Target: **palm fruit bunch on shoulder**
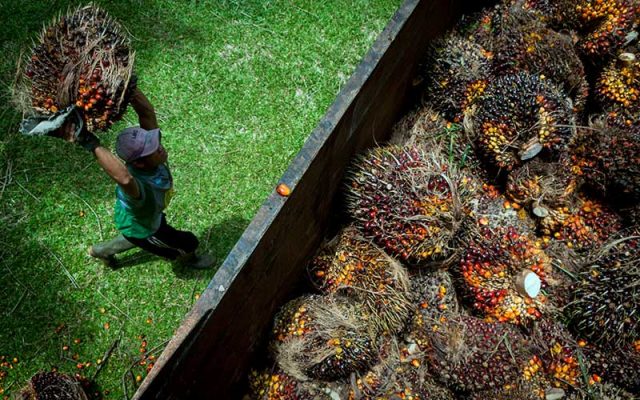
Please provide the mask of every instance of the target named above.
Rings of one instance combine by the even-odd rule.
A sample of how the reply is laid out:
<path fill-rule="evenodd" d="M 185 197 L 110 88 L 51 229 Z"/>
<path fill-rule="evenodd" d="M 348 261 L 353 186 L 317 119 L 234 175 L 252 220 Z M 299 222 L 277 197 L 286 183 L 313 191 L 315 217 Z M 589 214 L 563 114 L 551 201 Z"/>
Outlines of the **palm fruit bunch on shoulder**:
<path fill-rule="evenodd" d="M 263 371 L 251 370 L 249 377 L 249 389 L 248 398 L 251 400 L 313 400 L 320 399 L 329 400 L 330 398 L 319 385 L 308 382 L 302 382 L 293 377 L 288 375 L 276 367 L 275 370 L 261 370 Z"/>
<path fill-rule="evenodd" d="M 578 336 L 601 346 L 612 348 L 623 345 L 630 345 L 640 338 L 640 286 L 636 284 L 640 278 L 640 240 L 633 232 L 630 236 L 611 240 L 598 249 L 589 254 L 577 275 L 573 290 L 573 301 L 564 309 L 569 322 L 569 327 Z"/>
<path fill-rule="evenodd" d="M 568 97 L 555 85 L 540 76 L 521 72 L 520 73 L 501 76 L 490 82 L 484 93 L 477 102 L 477 108 L 470 114 L 468 124 L 465 120 L 465 129 L 474 138 L 481 152 L 491 164 L 508 171 L 536 156 L 543 150 L 556 155 L 564 151 L 574 134 L 573 125 L 576 117 Z"/>
<path fill-rule="evenodd" d="M 92 132 L 108 129 L 113 123 L 122 117 L 136 80 L 133 70 L 134 56 L 129 39 L 120 25 L 103 10 L 93 5 L 89 5 L 76 10 L 55 20 L 45 28 L 36 41 L 24 71 L 24 90 L 30 100 L 31 109 L 41 114 L 51 115 L 69 106 L 75 105 L 82 113 L 87 129 Z"/>
<path fill-rule="evenodd" d="M 556 320 L 551 318 L 543 318 L 534 324 L 531 332 L 530 339 L 532 350 L 537 356 L 543 371 L 547 379 L 553 387 L 566 389 L 580 387 L 582 384 L 583 372 L 582 368 L 588 368 L 588 363 L 580 349 L 579 345 L 564 326 Z"/>
<path fill-rule="evenodd" d="M 410 304 L 408 297 L 410 284 L 408 275 L 403 266 L 370 241 L 366 239 L 353 227 L 346 227 L 335 238 L 324 245 L 309 265 L 310 274 L 319 290 L 326 294 L 341 294 L 352 298 L 360 303 L 369 317 L 371 331 L 374 336 L 385 332 L 394 333 L 404 328 L 410 313 Z"/>
<path fill-rule="evenodd" d="M 590 188 L 622 207 L 637 204 L 640 199 L 640 126 L 621 128 L 614 127 L 605 124 L 604 126 L 597 126 L 597 130 L 580 130 L 575 142 L 572 147 L 573 171 L 584 180 Z"/>
<path fill-rule="evenodd" d="M 28 383 L 20 392 L 20 399 L 29 400 L 87 400 L 88 398 L 78 381 L 72 377 L 56 372 L 40 372 L 31 377 Z"/>
<path fill-rule="evenodd" d="M 465 114 L 483 93 L 492 77 L 491 70 L 491 59 L 493 55 L 472 39 L 461 37 L 455 34 L 450 34 L 442 39 L 435 42 L 431 48 L 430 60 L 424 73 L 426 77 L 425 86 L 425 101 L 431 106 L 442 112 L 445 118 L 454 122 L 462 122 Z"/>
<path fill-rule="evenodd" d="M 570 35 L 559 33 L 546 26 L 542 22 L 531 18 L 530 13 L 522 12 L 512 12 L 502 16 L 501 34 L 495 36 L 493 69 L 500 75 L 524 72 L 541 75 L 564 91 L 572 101 L 573 109 L 580 114 L 584 110 L 589 92 L 589 88 L 584 67 L 574 47 L 573 40 Z"/>
<path fill-rule="evenodd" d="M 534 273 L 530 278 L 536 280 L 542 288 L 546 288 L 546 277 L 551 268 L 550 259 L 545 253 L 540 242 L 530 231 L 519 224 L 501 225 L 491 221 L 491 216 L 476 219 L 475 225 L 468 224 L 468 230 L 460 240 L 463 250 L 459 263 L 454 270 L 461 293 L 475 311 L 492 320 L 517 324 L 526 324 L 530 321 L 540 318 L 547 307 L 547 297 L 540 293 L 536 293 L 533 298 L 519 290 L 518 277 Z"/>
<path fill-rule="evenodd" d="M 451 165 L 437 148 L 429 152 L 417 146 L 402 147 L 389 146 L 375 148 L 357 158 L 346 179 L 347 211 L 355 221 L 355 225 L 367 239 L 372 240 L 389 254 L 411 265 L 423 266 L 431 262 L 448 259 L 454 256 L 456 251 L 450 243 L 463 217 L 466 203 L 475 186 L 475 180 Z"/>
<path fill-rule="evenodd" d="M 595 85 L 595 99 L 600 106 L 605 112 L 608 122 L 619 127 L 628 127 L 634 125 L 639 125 L 640 113 L 640 50 L 633 52 L 625 52 L 620 54 L 617 59 L 611 61 L 604 69 L 598 78 Z"/>
<path fill-rule="evenodd" d="M 465 316 L 452 316 L 443 320 L 433 321 L 425 327 L 430 340 L 430 346 L 427 352 L 426 357 L 430 370 L 441 383 L 456 391 L 467 392 L 479 391 L 499 388 L 513 383 L 520 377 L 522 368 L 529 356 L 524 337 L 514 325 L 488 322 L 478 318 Z"/>
<path fill-rule="evenodd" d="M 508 174 L 505 195 L 514 202 L 524 206 L 532 215 L 535 219 L 548 217 L 550 209 L 560 208 L 570 206 L 574 200 L 578 186 L 577 177 L 572 173 L 570 157 L 562 156 L 558 159 L 549 161 L 538 157 L 516 168 Z"/>
<path fill-rule="evenodd" d="M 640 395 L 640 339 L 629 345 L 625 345 L 612 349 L 599 347 L 591 343 L 581 340 L 584 352 L 590 363 L 590 379 L 598 382 L 614 384 L 636 395 Z"/>
<path fill-rule="evenodd" d="M 367 328 L 367 318 L 361 306 L 342 297 L 326 296 L 307 296 L 293 300 L 284 306 L 275 319 L 271 349 L 280 368 L 287 374 L 301 381 L 315 379 L 323 381 L 332 381 L 347 377 L 352 373 L 366 370 L 377 358 L 378 346 L 374 338 L 370 337 Z"/>
<path fill-rule="evenodd" d="M 588 198 L 580 193 L 571 205 L 563 207 L 547 208 L 548 215 L 537 219 L 539 231 L 545 243 L 552 241 L 558 241 L 578 252 L 584 252 L 597 247 L 606 241 L 609 237 L 622 229 L 622 218 L 605 204 L 596 198 Z"/>
<path fill-rule="evenodd" d="M 640 6 L 636 0 L 581 0 L 574 3 L 574 8 L 567 12 L 574 13 L 578 24 L 578 30 L 582 37 L 577 45 L 580 51 L 596 63 L 610 54 L 614 54 L 616 50 L 622 47 L 628 41 L 628 35 L 632 33 L 637 26 L 640 19 Z"/>
<path fill-rule="evenodd" d="M 636 396 L 615 385 L 609 384 L 598 384 L 594 383 L 593 385 L 586 389 L 579 391 L 573 393 L 565 398 L 568 400 L 634 400 L 638 398 Z"/>

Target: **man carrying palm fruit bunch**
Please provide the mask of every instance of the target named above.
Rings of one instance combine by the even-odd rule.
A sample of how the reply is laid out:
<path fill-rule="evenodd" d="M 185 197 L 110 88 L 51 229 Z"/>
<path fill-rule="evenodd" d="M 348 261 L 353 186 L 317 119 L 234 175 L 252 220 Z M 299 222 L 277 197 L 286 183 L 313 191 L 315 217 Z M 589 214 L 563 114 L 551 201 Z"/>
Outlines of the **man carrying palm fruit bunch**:
<path fill-rule="evenodd" d="M 161 143 L 161 132 L 158 126 L 154 107 L 137 87 L 133 91 L 130 103 L 138 115 L 140 126 L 130 127 L 121 131 L 116 140 L 116 152 L 125 164 L 103 146 L 95 135 L 84 129 L 75 138 L 75 123 L 66 124 L 64 137 L 69 137 L 96 157 L 98 163 L 116 183 L 115 224 L 121 234 L 114 239 L 94 245 L 89 248 L 89 254 L 111 266 L 116 264 L 115 255 L 137 246 L 151 253 L 193 268 L 202 269 L 212 267 L 215 261 L 211 255 L 195 256 L 199 241 L 193 233 L 175 229 L 167 223 L 164 211 L 173 196 L 173 179 L 167 163 L 168 153 Z"/>

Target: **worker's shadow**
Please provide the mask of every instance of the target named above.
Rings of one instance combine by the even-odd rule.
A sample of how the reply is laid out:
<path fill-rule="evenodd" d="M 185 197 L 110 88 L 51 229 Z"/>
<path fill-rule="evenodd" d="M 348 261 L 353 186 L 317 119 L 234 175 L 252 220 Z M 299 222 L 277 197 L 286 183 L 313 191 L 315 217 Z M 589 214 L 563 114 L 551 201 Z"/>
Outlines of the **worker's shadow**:
<path fill-rule="evenodd" d="M 209 269 L 195 269 L 176 263 L 172 263 L 172 268 L 177 277 L 184 279 L 200 279 L 204 276 L 213 276 L 224 260 L 229 252 L 241 236 L 249 221 L 239 217 L 233 217 L 212 226 L 201 233 L 198 237 L 200 244 L 197 254 L 210 254 L 215 258 L 214 265 Z M 132 267 L 153 261 L 161 260 L 161 258 L 136 247 L 116 257 L 118 261 L 109 267 L 114 270 Z"/>

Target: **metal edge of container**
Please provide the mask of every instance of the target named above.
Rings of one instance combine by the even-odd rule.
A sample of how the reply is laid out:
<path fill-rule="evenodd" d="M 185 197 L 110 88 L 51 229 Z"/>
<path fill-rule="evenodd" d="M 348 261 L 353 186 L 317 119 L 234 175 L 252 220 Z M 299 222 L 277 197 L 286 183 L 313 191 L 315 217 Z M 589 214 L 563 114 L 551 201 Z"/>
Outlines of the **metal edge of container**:
<path fill-rule="evenodd" d="M 397 11 L 312 133 L 281 179 L 293 190 L 288 199 L 271 192 L 200 298 L 188 313 L 147 377 L 134 395 L 133 399 L 239 398 L 239 387 L 247 372 L 254 350 L 258 348 L 277 308 L 283 304 L 304 275 L 304 263 L 323 239 L 332 207 L 346 168 L 353 155 L 386 138 L 400 111 L 406 107 L 406 98 L 420 58 L 430 40 L 447 29 L 459 11 L 462 2 L 454 0 L 406 0 Z M 234 349 L 228 344 L 245 345 L 239 354 L 227 354 Z"/>

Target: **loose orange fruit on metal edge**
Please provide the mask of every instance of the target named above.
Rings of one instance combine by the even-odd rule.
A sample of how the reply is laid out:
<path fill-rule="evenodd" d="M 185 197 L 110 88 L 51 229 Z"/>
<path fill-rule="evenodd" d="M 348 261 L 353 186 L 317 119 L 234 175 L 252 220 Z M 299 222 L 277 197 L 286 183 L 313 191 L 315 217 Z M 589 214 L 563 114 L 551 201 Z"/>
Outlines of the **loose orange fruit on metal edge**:
<path fill-rule="evenodd" d="M 287 197 L 291 194 L 291 189 L 285 184 L 283 183 L 281 183 L 277 186 L 276 191 L 280 196 Z"/>

